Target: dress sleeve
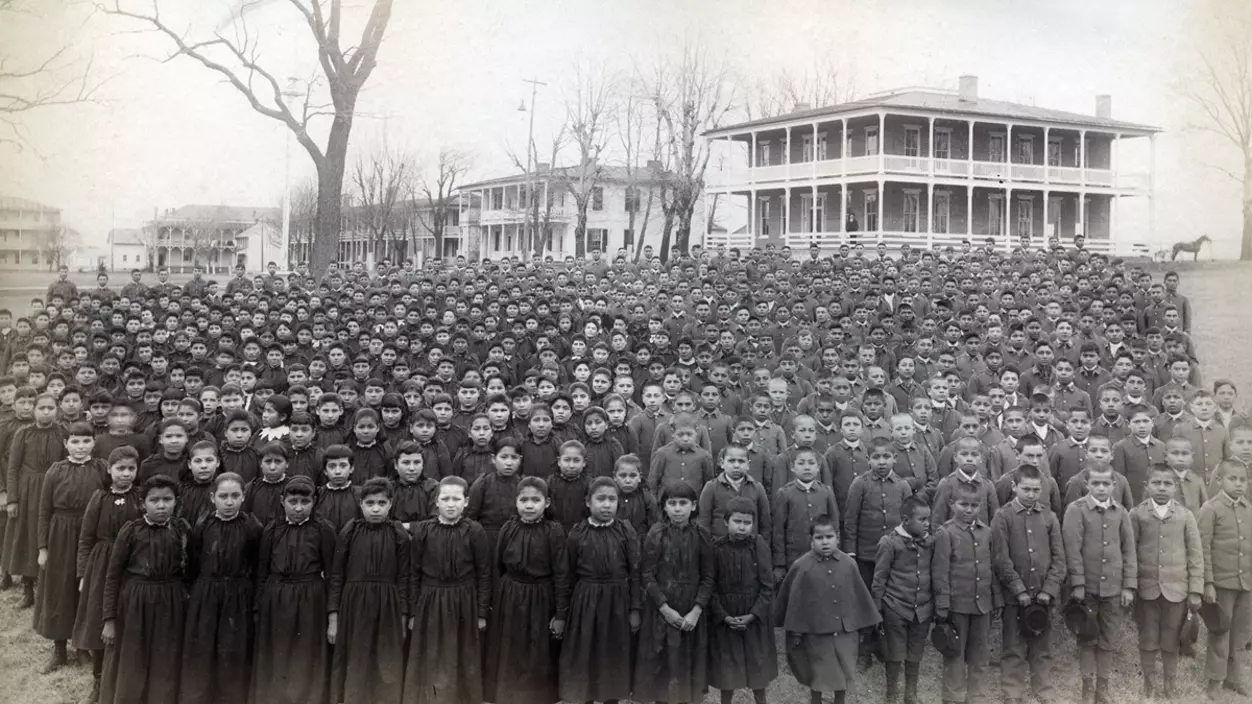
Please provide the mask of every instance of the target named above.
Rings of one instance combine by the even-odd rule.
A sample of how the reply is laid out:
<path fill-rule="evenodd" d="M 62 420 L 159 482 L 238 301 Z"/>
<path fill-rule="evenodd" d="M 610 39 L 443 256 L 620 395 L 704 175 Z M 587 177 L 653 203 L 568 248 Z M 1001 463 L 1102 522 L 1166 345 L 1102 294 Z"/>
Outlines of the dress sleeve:
<path fill-rule="evenodd" d="M 102 612 L 102 621 L 112 621 L 116 616 L 116 607 L 126 568 L 130 559 L 132 548 L 132 533 L 137 521 L 143 519 L 136 519 L 122 528 L 115 540 L 106 576 L 103 595 Z"/>
<path fill-rule="evenodd" d="M 54 464 L 45 474 L 42 480 L 39 499 L 37 523 L 37 547 L 41 550 L 46 550 L 48 546 L 50 523 L 53 512 L 53 494 L 58 483 L 64 479 L 64 468 L 59 464 Z"/>
<path fill-rule="evenodd" d="M 476 521 L 470 531 L 470 546 L 476 574 L 477 592 L 479 618 L 488 618 L 491 608 L 491 588 L 492 584 L 491 555 L 489 540 L 485 530 Z"/>
<path fill-rule="evenodd" d="M 699 546 L 699 569 L 700 581 L 695 601 L 701 607 L 702 611 L 707 609 L 714 588 L 715 570 L 714 553 L 711 539 L 707 531 L 697 527 Z"/>
<path fill-rule="evenodd" d="M 758 535 L 756 539 L 756 560 L 757 572 L 756 576 L 759 591 L 750 612 L 760 621 L 768 622 L 770 615 L 770 607 L 774 593 L 774 582 L 769 545 L 764 537 Z"/>
<path fill-rule="evenodd" d="M 656 580 L 656 573 L 662 550 L 662 535 L 665 530 L 663 526 L 659 525 L 650 529 L 643 542 L 640 569 L 640 577 L 643 589 L 653 606 L 659 609 L 667 604 L 667 598 Z"/>
<path fill-rule="evenodd" d="M 328 613 L 337 613 L 339 609 L 348 557 L 357 524 L 356 519 L 347 523 L 337 536 L 333 558 L 327 575 L 328 589 Z"/>
<path fill-rule="evenodd" d="M 567 551 L 568 544 L 564 531 L 558 523 L 553 522 L 549 523 L 549 546 L 555 596 L 555 619 L 566 620 L 569 608 L 571 591 L 570 566 Z"/>
<path fill-rule="evenodd" d="M 96 543 L 97 525 L 100 519 L 101 510 L 105 495 L 104 491 L 97 490 L 93 495 L 87 505 L 79 531 L 76 561 L 76 576 L 80 579 L 84 577 L 87 563 Z"/>
<path fill-rule="evenodd" d="M 625 534 L 625 545 L 627 561 L 630 610 L 639 611 L 642 606 L 642 592 L 640 584 L 640 566 L 641 562 L 640 551 L 640 542 L 636 533 L 629 525 L 622 523 Z"/>

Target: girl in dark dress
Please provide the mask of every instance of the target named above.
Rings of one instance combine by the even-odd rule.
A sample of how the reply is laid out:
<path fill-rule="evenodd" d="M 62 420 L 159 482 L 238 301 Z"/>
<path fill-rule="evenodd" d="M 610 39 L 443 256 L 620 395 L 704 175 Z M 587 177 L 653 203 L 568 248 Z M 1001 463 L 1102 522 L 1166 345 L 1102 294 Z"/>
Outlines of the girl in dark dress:
<path fill-rule="evenodd" d="M 190 526 L 195 526 L 202 519 L 214 511 L 213 499 L 214 481 L 221 468 L 217 447 L 211 442 L 202 440 L 196 443 L 190 450 L 188 455 L 186 476 L 180 480 L 178 515 Z"/>
<path fill-rule="evenodd" d="M 579 441 L 568 441 L 560 448 L 557 471 L 547 478 L 549 506 L 548 511 L 549 517 L 558 522 L 567 536 L 587 515 L 587 491 L 593 478 L 586 471 L 584 446 Z"/>
<path fill-rule="evenodd" d="M 289 444 L 290 428 L 288 424 L 292 411 L 291 401 L 283 394 L 275 394 L 266 399 L 262 407 L 261 420 L 261 428 L 252 439 L 253 446 L 259 448 L 275 442 Z"/>
<path fill-rule="evenodd" d="M 484 697 L 495 704 L 552 704 L 559 701 L 557 670 L 560 640 L 564 633 L 569 603 L 569 578 L 565 533 L 555 521 L 543 520 L 548 501 L 545 483 L 536 476 L 520 479 L 515 503 L 517 515 L 509 520 L 501 530 L 495 554 L 495 565 L 499 579 L 494 594 L 492 617 L 489 623 L 484 671 Z"/>
<path fill-rule="evenodd" d="M 657 522 L 659 511 L 655 497 L 643 483 L 641 460 L 637 455 L 627 454 L 619 458 L 615 465 L 613 478 L 619 490 L 618 516 L 624 521 L 630 523 L 638 535 L 646 535 L 652 525 Z"/>
<path fill-rule="evenodd" d="M 67 664 L 67 643 L 72 636 L 79 595 L 77 573 L 78 539 L 86 507 L 94 493 L 103 488 L 106 463 L 91 456 L 94 440 L 94 431 L 88 423 L 82 421 L 68 424 L 65 441 L 66 459 L 57 462 L 49 468 L 43 480 L 38 512 L 38 564 L 42 571 L 39 579 L 34 615 L 34 630 L 54 643 L 53 655 L 41 670 L 45 675 Z"/>
<path fill-rule="evenodd" d="M 385 446 L 380 437 L 380 422 L 378 413 L 372 409 L 363 408 L 356 411 L 353 420 L 353 431 L 348 443 L 352 450 L 352 465 L 354 469 L 354 478 L 359 484 L 372 478 L 389 476 L 390 465 Z"/>
<path fill-rule="evenodd" d="M 664 514 L 664 519 L 651 528 L 643 544 L 641 565 L 642 585 L 651 608 L 644 608 L 636 652 L 633 695 L 635 699 L 665 702 L 701 702 L 707 686 L 708 619 L 702 616 L 712 594 L 714 575 L 712 542 L 707 532 L 692 520 L 698 496 L 694 487 L 685 482 L 674 482 L 664 487 L 660 500 Z"/>
<path fill-rule="evenodd" d="M 284 488 L 284 519 L 274 521 L 264 528 L 259 546 L 257 563 L 256 632 L 251 678 L 251 702 L 271 704 L 322 704 L 326 703 L 330 649 L 327 639 L 328 603 L 324 574 L 330 571 L 335 548 L 335 534 L 329 523 L 313 515 L 314 486 L 307 477 L 293 477 Z"/>
<path fill-rule="evenodd" d="M 38 528 L 42 485 L 45 474 L 52 465 L 65 457 L 65 431 L 56 423 L 57 401 L 52 395 L 44 394 L 35 399 L 33 423 L 19 428 L 13 437 L 8 455 L 7 480 L 9 527 L 9 550 L 6 556 L 6 570 L 14 577 L 21 576 L 24 593 L 18 608 L 28 608 L 34 605 L 36 579 L 39 573 L 38 556 Z"/>
<path fill-rule="evenodd" d="M 392 487 L 389 480 L 374 477 L 363 484 L 361 507 L 363 517 L 350 521 L 338 537 L 333 565 L 329 574 L 329 611 L 328 640 L 333 646 L 330 690 L 332 702 L 347 704 L 397 704 L 401 699 L 404 670 L 404 646 L 407 623 L 411 549 L 409 535 L 400 524 L 390 518 Z"/>
<path fill-rule="evenodd" d="M 189 437 L 186 426 L 181 420 L 171 417 L 161 421 L 156 438 L 154 454 L 141 462 L 138 480 L 142 483 L 153 476 L 160 474 L 179 482 L 187 479 L 189 458 L 187 452 Z"/>
<path fill-rule="evenodd" d="M 408 531 L 416 523 L 432 517 L 438 489 L 438 481 L 424 474 L 429 466 L 420 444 L 413 441 L 403 441 L 396 446 L 393 464 L 393 471 L 397 478 L 392 514 L 393 519 L 399 521 Z"/>
<path fill-rule="evenodd" d="M 380 419 L 380 428 L 377 438 L 379 442 L 389 445 L 407 438 L 408 433 L 407 418 L 407 407 L 403 397 L 397 393 L 392 392 L 384 394 L 381 400 L 379 409 Z"/>
<path fill-rule="evenodd" d="M 115 541 L 106 578 L 102 606 L 102 640 L 107 645 L 99 700 L 104 704 L 129 704 L 134 701 L 152 704 L 173 704 L 176 700 L 180 649 L 186 609 L 185 573 L 188 526 L 175 515 L 178 484 L 167 476 L 157 475 L 146 480 L 140 490 L 143 501 L 144 516 L 125 525 Z"/>
<path fill-rule="evenodd" d="M 223 473 L 212 481 L 212 504 L 215 512 L 204 517 L 192 528 L 188 544 L 188 579 L 192 583 L 183 638 L 179 693 L 179 704 L 208 704 L 246 701 L 253 630 L 254 575 L 262 527 L 254 517 L 242 510 L 244 499 L 243 479 L 234 473 Z"/>
<path fill-rule="evenodd" d="M 556 471 L 560 445 L 552 436 L 552 412 L 546 404 L 536 404 L 531 410 L 528 422 L 529 433 L 521 448 L 522 460 L 522 473 L 526 476 L 548 477 Z"/>
<path fill-rule="evenodd" d="M 33 388 L 24 385 L 17 390 L 13 403 L 13 416 L 0 421 L 0 467 L 8 458 L 13 439 L 20 428 L 33 422 L 33 408 L 37 394 Z M 6 589 L 12 585 L 12 578 L 8 570 L 8 557 L 12 541 L 16 535 L 16 529 L 11 526 L 17 519 L 11 519 L 6 507 L 6 512 L 0 516 L 0 589 Z M 7 495 L 6 504 L 16 496 L 15 485 L 9 485 L 9 473 L 5 470 L 0 476 L 0 487 L 3 487 Z M 33 605 L 33 591 L 30 596 Z"/>
<path fill-rule="evenodd" d="M 92 657 L 93 679 L 91 692 L 86 702 L 98 701 L 105 645 L 102 640 L 102 614 L 104 587 L 114 542 L 123 525 L 141 516 L 142 500 L 138 486 L 133 483 L 138 471 L 139 452 L 130 446 L 113 449 L 108 458 L 107 489 L 98 489 L 87 504 L 78 539 L 77 568 L 79 596 L 72 640 L 75 649 L 89 651 Z"/>
<path fill-rule="evenodd" d="M 608 415 L 601 407 L 591 407 L 583 414 L 582 423 L 585 436 L 587 474 L 591 477 L 612 477 L 617 459 L 625 453 L 619 442 L 608 435 Z"/>
<path fill-rule="evenodd" d="M 473 416 L 468 429 L 469 442 L 460 448 L 454 457 L 452 464 L 453 475 L 463 478 L 470 486 L 481 476 L 492 474 L 495 468 L 495 460 L 492 445 L 493 438 L 489 418 L 484 414 L 479 413 Z"/>
<path fill-rule="evenodd" d="M 406 666 L 403 699 L 408 704 L 460 704 L 483 701 L 482 690 L 480 634 L 486 626 L 491 603 L 490 560 L 486 532 L 477 522 L 464 517 L 468 486 L 460 477 L 447 477 L 440 481 L 435 518 L 416 524 L 412 530 L 412 582 L 410 596 L 414 601 L 411 624 L 413 633 Z"/>
<path fill-rule="evenodd" d="M 359 508 L 360 487 L 353 484 L 355 469 L 353 463 L 353 450 L 344 445 L 332 445 L 324 452 L 322 471 L 322 476 L 325 482 L 317 491 L 314 515 L 330 524 L 336 535 L 351 519 L 359 517 Z"/>
<path fill-rule="evenodd" d="M 497 539 L 505 523 L 516 514 L 516 498 L 520 479 L 519 475 L 520 463 L 519 442 L 512 438 L 503 438 L 496 441 L 493 456 L 494 471 L 478 477 L 470 488 L 466 515 L 480 524 L 487 533 L 490 553 L 494 555 Z"/>
<path fill-rule="evenodd" d="M 559 660 L 560 697 L 567 702 L 603 701 L 607 704 L 629 696 L 631 689 L 630 657 L 632 634 L 639 630 L 641 601 L 640 580 L 640 551 L 638 538 L 629 523 L 616 520 L 618 489 L 611 479 L 599 478 L 592 482 L 587 500 L 589 518 L 576 526 L 566 540 L 571 576 L 570 612 Z"/>
<path fill-rule="evenodd" d="M 260 476 L 246 485 L 243 511 L 252 515 L 263 527 L 273 520 L 283 516 L 282 501 L 284 487 L 288 479 L 287 473 L 289 449 L 281 443 L 275 442 L 264 446 L 259 451 L 261 459 Z"/>
<path fill-rule="evenodd" d="M 320 448 L 315 444 L 314 426 L 315 420 L 305 412 L 293 412 L 290 424 L 291 430 L 290 440 L 291 442 L 287 473 L 291 476 L 305 476 L 311 478 L 316 484 L 320 479 L 322 461 Z"/>
<path fill-rule="evenodd" d="M 731 704 L 735 689 L 750 688 L 757 704 L 766 704 L 766 687 L 778 674 L 776 645 L 770 611 L 774 584 L 769 547 L 765 538 L 755 532 L 756 508 L 754 501 L 736 496 L 727 503 L 727 535 L 714 540 L 715 583 L 711 603 L 709 663 L 709 684 L 721 691 L 721 704 Z"/>
<path fill-rule="evenodd" d="M 255 447 L 252 444 L 253 429 L 251 415 L 240 407 L 227 412 L 223 421 L 223 432 L 220 437 L 221 459 L 222 471 L 238 474 L 246 483 L 252 481 L 259 473 L 260 460 Z"/>

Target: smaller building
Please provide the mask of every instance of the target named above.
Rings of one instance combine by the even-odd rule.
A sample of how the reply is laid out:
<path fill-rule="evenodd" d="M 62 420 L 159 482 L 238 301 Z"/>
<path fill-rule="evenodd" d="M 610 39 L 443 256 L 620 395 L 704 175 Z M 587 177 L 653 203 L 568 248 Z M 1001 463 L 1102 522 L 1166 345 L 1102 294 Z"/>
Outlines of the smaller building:
<path fill-rule="evenodd" d="M 151 246 L 153 252 L 151 265 L 155 268 L 167 267 L 174 272 L 190 272 L 195 265 L 202 265 L 209 274 L 228 274 L 236 264 L 242 264 L 251 271 L 261 271 L 265 261 L 283 259 L 276 250 L 272 255 L 260 250 L 258 260 L 249 259 L 246 247 L 241 248 L 238 236 L 263 222 L 277 228 L 281 220 L 281 208 L 219 205 L 186 205 L 154 216 L 143 228 L 142 239 Z"/>
<path fill-rule="evenodd" d="M 55 263 L 56 255 L 53 244 L 54 239 L 63 235 L 60 209 L 25 199 L 0 195 L 0 270 L 48 271 Z"/>
<path fill-rule="evenodd" d="M 151 264 L 151 253 L 144 239 L 144 233 L 142 229 L 136 228 L 118 228 L 109 231 L 107 240 L 108 252 L 108 268 L 113 271 L 128 271 L 134 269 L 148 269 Z"/>

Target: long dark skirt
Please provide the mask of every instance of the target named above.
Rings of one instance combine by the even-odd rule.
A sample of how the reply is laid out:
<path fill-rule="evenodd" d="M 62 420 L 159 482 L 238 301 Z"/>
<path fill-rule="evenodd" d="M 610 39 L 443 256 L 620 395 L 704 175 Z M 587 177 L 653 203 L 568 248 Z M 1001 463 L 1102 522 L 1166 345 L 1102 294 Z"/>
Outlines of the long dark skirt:
<path fill-rule="evenodd" d="M 379 581 L 349 581 L 343 585 L 338 616 L 338 633 L 333 651 L 330 689 L 332 702 L 347 704 L 395 704 L 400 702 L 403 689 L 405 624 L 399 589 L 394 583 Z"/>
<path fill-rule="evenodd" d="M 686 632 L 667 624 L 658 609 L 649 604 L 642 611 L 633 677 L 633 698 L 642 701 L 683 702 L 701 702 L 707 687 L 708 625 L 709 615 L 702 613 L 695 629 Z M 698 585 L 693 584 L 688 587 L 680 586 L 674 588 L 688 593 L 669 602 L 685 615 L 688 604 L 694 604 L 694 595 Z"/>
<path fill-rule="evenodd" d="M 181 638 L 177 635 L 183 632 L 186 608 L 186 594 L 183 583 L 177 580 L 158 582 L 128 579 L 121 588 L 116 614 L 114 644 L 106 648 L 99 700 L 101 704 L 175 704 L 177 696 L 177 678 L 173 675 L 179 668 Z"/>
<path fill-rule="evenodd" d="M 627 581 L 602 582 L 582 579 L 576 583 L 571 599 L 570 614 L 559 660 L 560 695 L 563 700 L 571 702 L 598 701 L 629 698 L 631 691 L 631 668 L 632 636 L 629 622 L 630 596 Z"/>
<path fill-rule="evenodd" d="M 764 689 L 778 674 L 778 658 L 774 630 L 770 622 L 757 619 L 742 631 L 733 630 L 723 623 L 710 623 L 709 674 L 709 685 L 720 690 L 729 690 L 745 688 Z"/>
<path fill-rule="evenodd" d="M 254 630 L 253 600 L 254 588 L 250 580 L 218 580 L 205 578 L 197 580 L 191 590 L 184 633 L 180 674 L 179 703 L 184 704 L 210 704 L 218 702 L 245 702 L 248 694 L 251 648 Z"/>
<path fill-rule="evenodd" d="M 48 559 L 39 578 L 33 619 L 34 629 L 39 635 L 54 641 L 69 640 L 73 635 L 79 597 L 76 572 L 78 534 L 82 523 L 82 514 L 57 512 L 50 518 L 48 540 Z"/>
<path fill-rule="evenodd" d="M 326 637 L 327 619 L 327 595 L 324 581 L 320 578 L 289 582 L 284 582 L 271 578 L 262 589 L 257 604 L 257 620 L 252 675 L 251 702 L 270 704 L 323 704 L 327 699 L 330 650 Z"/>
<path fill-rule="evenodd" d="M 482 701 L 481 639 L 477 626 L 478 613 L 475 580 L 455 585 L 423 585 L 418 596 L 414 613 L 415 625 L 406 666 L 403 699 L 406 704 L 462 704 Z"/>
<path fill-rule="evenodd" d="M 10 522 L 6 537 L 8 543 L 5 556 L 5 566 L 10 575 L 34 578 L 38 576 L 37 556 L 38 552 L 37 533 L 39 505 L 44 472 L 23 472 L 18 479 L 19 497 L 9 497 L 9 501 L 18 503 L 19 516 Z"/>
<path fill-rule="evenodd" d="M 484 670 L 484 693 L 486 700 L 498 704 L 551 704 L 560 700 L 557 687 L 559 649 L 560 641 L 553 639 L 548 625 L 555 611 L 554 586 L 550 579 L 540 582 L 525 582 L 506 576 L 500 579 L 491 618 L 489 622 Z"/>
<path fill-rule="evenodd" d="M 83 579 L 83 590 L 79 595 L 72 639 L 74 647 L 81 650 L 103 650 L 105 646 L 101 638 L 103 600 L 104 588 L 113 545 L 112 541 L 100 541 L 95 544 L 88 556 Z"/>

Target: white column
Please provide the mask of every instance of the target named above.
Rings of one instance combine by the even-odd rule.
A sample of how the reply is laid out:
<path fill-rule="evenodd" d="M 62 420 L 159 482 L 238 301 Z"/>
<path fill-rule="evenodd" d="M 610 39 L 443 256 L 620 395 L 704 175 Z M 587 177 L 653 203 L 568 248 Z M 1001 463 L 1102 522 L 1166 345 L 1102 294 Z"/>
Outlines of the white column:
<path fill-rule="evenodd" d="M 974 132 L 975 122 L 971 120 L 968 124 L 968 137 L 967 148 L 968 170 L 968 177 L 971 178 L 973 177 Z"/>
<path fill-rule="evenodd" d="M 1049 160 L 1050 138 L 1050 127 L 1044 127 L 1043 152 L 1043 159 L 1044 183 L 1050 183 Z M 1046 228 L 1046 218 L 1045 220 L 1045 230 Z"/>
<path fill-rule="evenodd" d="M 841 243 L 847 243 L 847 232 L 846 228 L 848 196 L 848 185 L 845 183 L 839 185 L 839 223 L 838 221 L 836 232 L 840 233 L 840 239 Z"/>
<path fill-rule="evenodd" d="M 702 228 L 700 242 L 703 247 L 707 249 L 708 245 L 707 238 L 710 230 L 709 219 L 709 201 L 710 197 L 707 191 L 701 198 L 703 206 L 703 213 Z"/>
<path fill-rule="evenodd" d="M 1110 146 L 1110 168 L 1112 176 L 1111 188 L 1118 188 L 1118 176 L 1119 170 L 1118 155 L 1120 140 L 1120 134 L 1115 134 Z"/>
<path fill-rule="evenodd" d="M 973 204 L 974 196 L 974 188 L 971 182 L 966 188 L 966 211 L 965 215 L 966 223 L 966 234 L 967 238 L 972 237 Z"/>
<path fill-rule="evenodd" d="M 925 231 L 927 234 L 927 248 L 933 250 L 934 244 L 933 216 L 935 208 L 934 205 L 934 183 L 932 182 L 927 184 L 927 199 L 925 209 Z M 932 131 L 933 129 L 933 119 L 932 121 Z"/>
<path fill-rule="evenodd" d="M 848 120 L 845 118 L 839 120 L 841 127 L 840 137 L 841 141 L 839 147 L 840 151 L 841 171 L 841 177 L 846 179 L 847 173 L 847 160 L 850 155 L 850 134 L 848 131 Z"/>
<path fill-rule="evenodd" d="M 815 122 L 811 124 L 812 131 L 811 166 L 811 177 L 816 178 L 817 165 L 818 161 L 818 123 Z"/>
<path fill-rule="evenodd" d="M 748 216 L 747 233 L 752 237 L 752 244 L 754 247 L 758 228 L 756 218 L 756 191 L 753 189 L 749 191 Z"/>
<path fill-rule="evenodd" d="M 816 185 L 811 186 L 811 195 L 812 199 L 810 221 L 810 232 L 815 234 L 820 232 L 820 231 L 817 225 L 818 201 L 818 189 Z M 811 237 L 811 241 L 816 237 Z"/>
<path fill-rule="evenodd" d="M 1079 130 L 1078 155 L 1078 167 L 1080 171 L 1080 185 L 1086 185 L 1086 175 L 1085 171 L 1086 167 L 1085 141 L 1086 137 L 1086 130 Z"/>
<path fill-rule="evenodd" d="M 791 231 L 790 212 L 790 200 L 791 190 L 789 186 L 784 186 L 783 191 L 783 198 L 782 221 L 780 229 L 783 236 L 783 245 L 787 245 L 787 238 Z"/>
<path fill-rule="evenodd" d="M 928 145 L 927 152 L 929 157 L 928 162 L 928 174 L 933 178 L 935 171 L 935 165 L 934 160 L 935 156 L 934 143 L 934 117 L 928 118 Z"/>
<path fill-rule="evenodd" d="M 751 133 L 751 142 L 749 158 L 749 178 L 750 182 L 755 182 L 754 170 L 757 165 L 758 154 L 757 149 L 757 134 L 755 131 Z"/>
<path fill-rule="evenodd" d="M 1043 202 L 1042 206 L 1043 220 L 1043 229 L 1045 241 L 1049 235 L 1049 196 L 1050 192 L 1046 188 L 1043 192 Z M 1056 236 L 1059 242 L 1060 239 L 1059 227 Z M 1046 168 L 1046 152 L 1045 154 L 1045 170 Z"/>
<path fill-rule="evenodd" d="M 1014 125 L 1010 123 L 1006 125 L 1006 140 L 1004 161 L 1009 167 L 1007 176 L 1011 179 L 1012 175 L 1012 171 L 1011 166 L 1013 162 L 1013 131 Z"/>
<path fill-rule="evenodd" d="M 1075 225 L 1075 235 L 1082 234 L 1086 237 L 1087 233 L 1085 227 L 1085 200 L 1086 196 L 1085 192 L 1080 191 L 1078 195 L 1077 204 L 1077 219 Z"/>
<path fill-rule="evenodd" d="M 1003 219 L 1002 228 L 1002 238 L 1005 252 L 1008 253 L 1012 251 L 1013 241 L 1015 237 L 1013 230 L 1013 213 L 1012 209 L 1013 195 L 1013 189 L 1006 186 L 1005 191 L 1004 206 L 1001 213 Z"/>
<path fill-rule="evenodd" d="M 885 113 L 880 112 L 878 116 L 879 118 L 879 127 L 877 139 L 878 172 L 882 173 L 885 168 L 884 164 L 885 146 Z M 881 221 L 878 228 L 881 232 Z M 879 202 L 881 203 L 881 197 Z"/>
<path fill-rule="evenodd" d="M 885 183 L 881 178 L 877 183 L 878 188 L 877 209 L 876 238 L 877 242 L 881 242 L 883 238 L 884 226 Z M 882 134 L 880 129 L 879 141 L 880 169 L 882 163 L 881 159 L 882 151 Z"/>
<path fill-rule="evenodd" d="M 1156 134 L 1149 135 L 1150 155 L 1148 181 L 1148 193 L 1149 221 L 1148 225 L 1150 242 L 1155 242 L 1155 213 L 1156 157 Z"/>
<path fill-rule="evenodd" d="M 785 143 L 783 164 L 787 165 L 791 165 L 791 125 L 785 128 Z"/>
<path fill-rule="evenodd" d="M 1112 252 L 1112 246 L 1117 240 L 1117 205 L 1118 199 L 1115 193 L 1109 196 L 1109 230 L 1108 235 L 1110 250 Z"/>

